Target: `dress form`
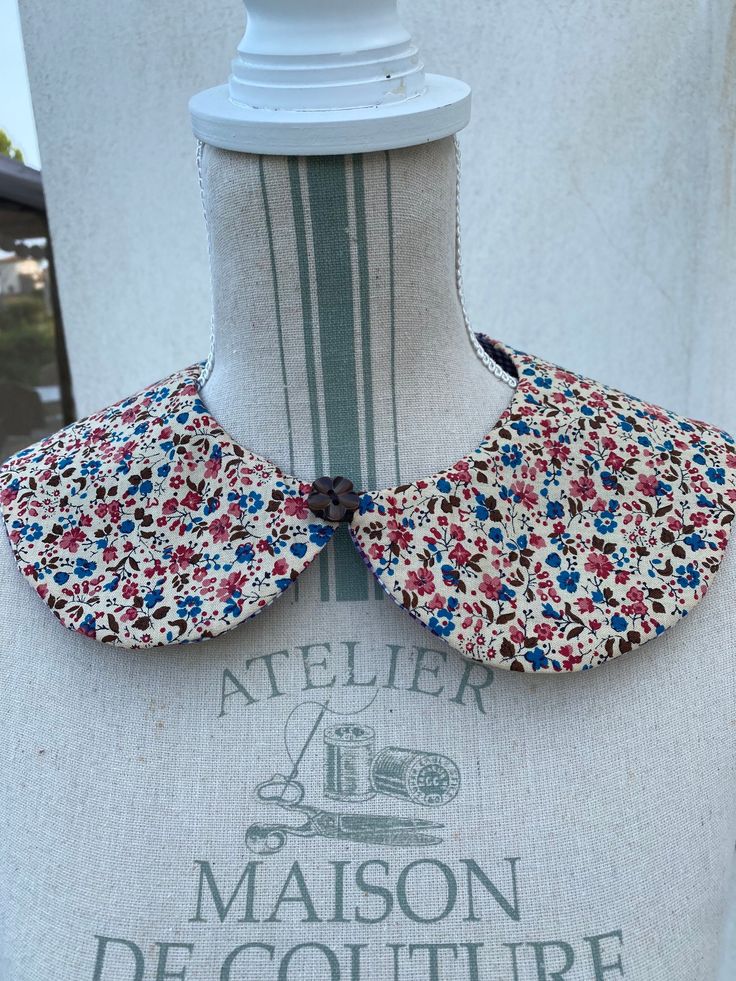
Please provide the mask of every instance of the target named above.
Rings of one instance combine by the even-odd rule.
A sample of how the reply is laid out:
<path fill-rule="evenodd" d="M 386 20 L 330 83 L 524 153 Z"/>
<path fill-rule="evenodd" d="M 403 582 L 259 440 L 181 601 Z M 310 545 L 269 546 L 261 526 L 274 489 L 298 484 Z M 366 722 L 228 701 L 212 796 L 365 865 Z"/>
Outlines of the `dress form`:
<path fill-rule="evenodd" d="M 256 619 L 198 649 L 123 653 L 62 629 L 22 581 L 3 538 L 0 643 L 2 710 L 9 731 L 3 747 L 2 780 L 8 783 L 3 890 L 12 900 L 0 921 L 12 981 L 73 977 L 142 981 L 153 977 L 226 978 L 472 979 L 598 981 L 629 977 L 658 981 L 709 981 L 714 976 L 723 899 L 734 838 L 734 565 L 731 548 L 712 590 L 684 623 L 611 665 L 569 678 L 517 677 L 464 661 L 376 593 L 357 557 L 335 541 L 286 598 Z M 478 363 L 465 331 L 454 288 L 454 177 L 451 145 L 391 152 L 392 175 L 406 169 L 437 194 L 391 193 L 400 233 L 393 241 L 396 399 L 386 397 L 387 266 L 368 262 L 371 350 L 375 352 L 372 446 L 366 442 L 365 374 L 334 332 L 315 352 L 315 396 L 305 372 L 304 292 L 284 234 L 274 249 L 282 333 L 278 334 L 272 257 L 254 173 L 257 158 L 205 150 L 202 175 L 212 243 L 216 362 L 202 396 L 229 432 L 245 445 L 310 478 L 318 472 L 315 444 L 331 466 L 344 466 L 355 449 L 343 419 L 355 400 L 324 380 L 356 378 L 360 477 L 379 486 L 395 482 L 397 446 L 401 480 L 428 473 L 468 451 L 504 408 L 509 393 Z M 368 816 L 389 813 L 435 820 L 437 844 L 384 845 L 295 836 L 275 855 L 255 856 L 244 844 L 252 823 L 285 819 L 281 810 L 256 799 L 253 788 L 274 773 L 287 773 L 315 723 L 315 705 L 330 708 L 299 767 L 309 801 L 316 806 Z M 423 788 L 400 782 L 403 796 L 335 785 L 335 768 L 346 780 L 361 750 L 328 730 L 343 722 L 374 741 L 376 752 L 400 749 L 452 759 L 460 780 L 454 796 L 439 805 L 419 802 Z M 354 351 L 364 351 L 360 295 L 323 284 L 343 250 L 326 255 L 327 272 L 318 273 L 307 247 L 310 283 L 323 282 L 311 310 L 317 335 L 344 323 L 347 296 L 352 296 Z M 294 213 L 275 209 L 287 160 L 264 167 L 272 228 L 287 229 Z M 378 237 L 385 220 L 385 203 L 366 210 L 366 238 Z M 416 228 L 436 230 L 436 241 L 416 258 Z M 238 209 L 236 191 L 223 208 L 223 187 L 244 193 L 249 206 Z M 359 249 L 351 244 L 351 268 L 360 266 Z M 345 167 L 353 189 L 356 160 Z M 320 444 L 309 423 L 320 417 Z M 282 349 L 290 401 L 284 396 Z M 325 215 L 331 238 L 340 228 Z M 322 216 L 311 215 L 311 238 Z"/>
<path fill-rule="evenodd" d="M 214 366 L 201 394 L 213 413 L 239 442 L 266 457 L 276 449 L 278 466 L 311 480 L 323 472 L 350 473 L 363 488 L 388 486 L 435 472 L 475 446 L 508 404 L 512 391 L 480 362 L 468 336 L 456 281 L 456 154 L 449 138 L 418 147 L 349 156 L 291 158 L 234 153 L 206 145 L 202 161 L 204 207 L 210 227 L 214 322 Z M 288 444 L 282 444 L 285 425 L 291 430 Z M 443 391 L 441 400 L 427 397 L 431 391 Z"/>

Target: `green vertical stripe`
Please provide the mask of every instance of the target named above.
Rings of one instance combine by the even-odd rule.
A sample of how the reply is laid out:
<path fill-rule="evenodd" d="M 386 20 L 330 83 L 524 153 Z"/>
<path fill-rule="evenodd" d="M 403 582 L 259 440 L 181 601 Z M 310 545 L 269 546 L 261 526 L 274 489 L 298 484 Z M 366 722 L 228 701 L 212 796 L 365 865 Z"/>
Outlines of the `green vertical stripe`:
<path fill-rule="evenodd" d="M 338 466 L 345 475 L 359 484 L 361 471 L 352 272 L 350 248 L 346 158 L 342 156 L 310 157 L 307 162 L 307 182 L 309 193 L 316 285 L 328 449 L 331 467 L 334 472 Z M 367 600 L 368 584 L 365 571 L 345 528 L 334 539 L 335 575 L 335 593 L 337 600 Z"/>
<path fill-rule="evenodd" d="M 288 157 L 288 166 L 295 230 L 301 297 L 303 327 L 304 331 L 307 380 L 310 410 L 314 457 L 319 476 L 325 471 L 322 455 L 321 430 L 317 390 L 313 319 L 305 220 L 298 157 Z M 329 570 L 327 550 L 323 550 L 320 556 L 320 584 L 322 601 L 329 600 Z"/>
<path fill-rule="evenodd" d="M 362 155 L 354 155 L 352 159 L 353 165 L 353 183 L 355 208 L 360 310 L 360 327 L 362 362 L 364 413 L 365 425 L 366 463 L 365 482 L 368 489 L 376 489 L 375 438 L 373 387 L 372 370 L 369 274 L 364 172 Z"/>
<path fill-rule="evenodd" d="M 366 213 L 364 168 L 362 155 L 357 154 L 352 156 L 353 174 L 353 185 L 355 208 L 359 299 L 360 303 L 360 329 L 362 360 L 364 414 L 364 433 L 366 448 L 366 461 L 365 484 L 367 489 L 373 490 L 377 488 L 373 383 L 372 370 L 370 299 L 370 285 Z M 374 598 L 382 600 L 386 594 L 378 581 L 374 579 Z"/>
<path fill-rule="evenodd" d="M 395 454 L 395 476 L 397 484 L 401 482 L 400 473 L 396 381 L 396 327 L 395 308 L 395 280 L 393 210 L 391 179 L 391 166 L 390 153 L 385 151 L 388 234 L 389 284 L 390 294 L 390 380 L 392 403 L 394 448 Z"/>
<path fill-rule="evenodd" d="M 289 472 L 293 475 L 294 467 L 294 458 L 293 437 L 284 344 L 279 287 L 275 254 L 271 216 L 267 192 L 263 160 L 262 154 L 259 158 L 259 173 L 267 230 L 273 286 L 277 332 L 282 379 L 285 401 L 286 418 L 288 430 L 289 458 Z"/>

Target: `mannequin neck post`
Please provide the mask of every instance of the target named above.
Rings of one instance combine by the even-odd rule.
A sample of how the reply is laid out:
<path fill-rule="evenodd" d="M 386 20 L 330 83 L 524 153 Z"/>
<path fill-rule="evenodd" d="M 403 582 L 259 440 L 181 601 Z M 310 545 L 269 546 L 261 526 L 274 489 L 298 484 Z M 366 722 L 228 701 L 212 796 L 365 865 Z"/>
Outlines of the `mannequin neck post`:
<path fill-rule="evenodd" d="M 202 396 L 215 416 L 239 442 L 307 480 L 324 473 L 345 473 L 359 486 L 374 488 L 429 474 L 472 450 L 506 405 L 512 393 L 479 362 L 468 337 L 457 291 L 455 237 L 457 172 L 452 138 L 417 147 L 349 156 L 283 157 L 235 153 L 206 146 L 202 156 L 202 191 L 210 239 L 214 325 L 214 366 Z"/>

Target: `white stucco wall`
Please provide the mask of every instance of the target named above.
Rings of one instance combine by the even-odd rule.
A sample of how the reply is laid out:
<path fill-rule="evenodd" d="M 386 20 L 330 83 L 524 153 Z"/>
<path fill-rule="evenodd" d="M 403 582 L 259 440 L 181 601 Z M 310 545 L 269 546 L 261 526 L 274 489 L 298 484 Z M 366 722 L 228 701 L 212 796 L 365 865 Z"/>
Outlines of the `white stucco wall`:
<path fill-rule="evenodd" d="M 473 122 L 463 137 L 465 161 L 462 205 L 468 302 L 475 324 L 522 346 L 676 409 L 736 426 L 736 400 L 731 383 L 736 357 L 729 345 L 734 304 L 733 149 L 736 104 L 733 91 L 734 11 L 728 0 L 603 0 L 595 5 L 574 0 L 464 0 L 403 0 L 402 15 L 421 43 L 429 67 L 464 77 L 474 88 Z M 98 0 L 70 0 L 62 5 L 20 0 L 25 39 L 78 406 L 85 413 L 165 372 L 203 355 L 207 347 L 208 301 L 206 258 L 186 104 L 191 92 L 222 80 L 244 21 L 241 0 L 126 0 L 100 5 Z"/>

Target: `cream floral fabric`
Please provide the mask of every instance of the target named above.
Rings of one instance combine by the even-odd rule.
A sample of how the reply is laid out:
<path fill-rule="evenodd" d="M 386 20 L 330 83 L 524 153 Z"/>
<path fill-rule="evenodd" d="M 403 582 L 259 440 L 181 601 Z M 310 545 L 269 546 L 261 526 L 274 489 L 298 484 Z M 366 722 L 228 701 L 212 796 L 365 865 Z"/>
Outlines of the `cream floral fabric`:
<path fill-rule="evenodd" d="M 723 558 L 736 504 L 736 448 L 731 437 L 706 424 L 686 419 L 484 338 L 488 352 L 518 376 L 511 404 L 476 450 L 440 474 L 395 489 L 361 492 L 360 508 L 346 527 L 363 557 L 388 594 L 404 609 L 465 656 L 517 671 L 571 671 L 592 667 L 639 646 L 683 618 L 702 597 Z M 210 415 L 198 394 L 198 365 L 75 424 L 15 456 L 0 471 L 0 505 L 20 570 L 65 625 L 104 642 L 138 649 L 215 637 L 259 612 L 290 585 L 341 528 L 311 513 L 307 505 L 310 486 L 236 444 Z"/>

